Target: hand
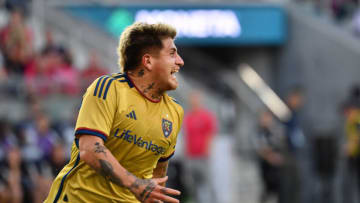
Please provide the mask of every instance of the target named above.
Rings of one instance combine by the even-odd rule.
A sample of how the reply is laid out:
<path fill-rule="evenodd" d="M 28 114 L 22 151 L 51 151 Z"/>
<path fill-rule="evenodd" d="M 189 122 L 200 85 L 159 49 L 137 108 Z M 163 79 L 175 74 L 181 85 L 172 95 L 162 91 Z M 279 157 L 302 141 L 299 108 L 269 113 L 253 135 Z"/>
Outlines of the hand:
<path fill-rule="evenodd" d="M 159 184 L 161 184 L 166 182 L 168 178 L 167 176 L 163 178 L 146 179 L 142 179 L 136 178 L 129 188 L 132 193 L 134 194 L 137 199 L 143 203 L 155 203 L 153 202 L 159 203 L 163 202 L 174 203 L 179 203 L 179 200 L 173 198 L 167 195 L 180 195 L 180 191 L 164 187 Z"/>

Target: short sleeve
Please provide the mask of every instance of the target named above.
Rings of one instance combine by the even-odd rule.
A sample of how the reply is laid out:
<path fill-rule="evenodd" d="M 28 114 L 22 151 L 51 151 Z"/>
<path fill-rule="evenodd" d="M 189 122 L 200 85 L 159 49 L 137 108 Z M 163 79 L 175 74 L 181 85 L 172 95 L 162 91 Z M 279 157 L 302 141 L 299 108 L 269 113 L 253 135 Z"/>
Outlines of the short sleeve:
<path fill-rule="evenodd" d="M 102 76 L 94 81 L 89 87 L 84 95 L 77 121 L 75 131 L 75 136 L 78 137 L 81 135 L 93 135 L 102 138 L 105 142 L 111 130 L 114 117 L 117 107 L 117 102 L 116 89 L 113 83 L 114 79 L 108 76 Z"/>
<path fill-rule="evenodd" d="M 167 161 L 174 155 L 175 151 L 176 144 L 177 138 L 177 133 L 174 137 L 176 138 L 172 139 L 172 142 L 169 148 L 168 149 L 162 157 L 160 157 L 159 162 L 163 162 Z"/>

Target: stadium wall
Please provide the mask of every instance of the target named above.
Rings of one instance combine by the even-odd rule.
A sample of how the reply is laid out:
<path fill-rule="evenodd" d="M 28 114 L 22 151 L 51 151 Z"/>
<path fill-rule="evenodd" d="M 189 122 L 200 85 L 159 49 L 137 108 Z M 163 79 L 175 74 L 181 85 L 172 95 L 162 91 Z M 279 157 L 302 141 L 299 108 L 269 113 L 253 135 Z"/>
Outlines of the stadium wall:
<path fill-rule="evenodd" d="M 284 96 L 291 87 L 296 85 L 300 85 L 304 88 L 306 98 L 304 112 L 304 120 L 308 122 L 308 127 L 313 128 L 332 128 L 340 123 L 340 105 L 347 97 L 350 87 L 356 83 L 360 84 L 360 41 L 347 30 L 343 30 L 340 26 L 333 23 L 328 19 L 323 19 L 316 16 L 310 15 L 292 4 L 288 5 L 289 27 L 289 41 L 280 51 L 278 67 L 275 78 L 277 91 Z"/>

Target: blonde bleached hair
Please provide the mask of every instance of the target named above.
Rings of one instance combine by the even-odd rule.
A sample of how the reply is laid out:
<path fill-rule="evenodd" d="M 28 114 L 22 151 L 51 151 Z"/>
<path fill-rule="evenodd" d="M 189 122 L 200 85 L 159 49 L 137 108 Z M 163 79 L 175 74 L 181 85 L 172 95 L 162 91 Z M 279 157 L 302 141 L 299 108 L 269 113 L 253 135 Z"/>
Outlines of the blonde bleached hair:
<path fill-rule="evenodd" d="M 139 22 L 136 22 L 125 29 L 121 35 L 120 38 L 117 53 L 118 51 L 120 71 L 125 72 L 130 71 L 136 69 L 140 65 L 143 55 L 152 51 L 158 51 L 164 47 L 161 40 L 169 37 L 175 39 L 177 33 L 175 28 L 167 24 L 161 23 L 151 24 Z"/>

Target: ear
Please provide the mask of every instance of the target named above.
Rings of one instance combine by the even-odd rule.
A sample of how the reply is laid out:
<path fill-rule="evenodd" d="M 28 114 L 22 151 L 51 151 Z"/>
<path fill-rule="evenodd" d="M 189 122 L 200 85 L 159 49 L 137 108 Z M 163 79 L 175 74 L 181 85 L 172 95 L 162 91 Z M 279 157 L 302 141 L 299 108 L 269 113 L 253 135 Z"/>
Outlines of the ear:
<path fill-rule="evenodd" d="M 150 54 L 144 54 L 142 57 L 142 65 L 148 70 L 152 70 L 152 59 Z"/>

